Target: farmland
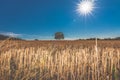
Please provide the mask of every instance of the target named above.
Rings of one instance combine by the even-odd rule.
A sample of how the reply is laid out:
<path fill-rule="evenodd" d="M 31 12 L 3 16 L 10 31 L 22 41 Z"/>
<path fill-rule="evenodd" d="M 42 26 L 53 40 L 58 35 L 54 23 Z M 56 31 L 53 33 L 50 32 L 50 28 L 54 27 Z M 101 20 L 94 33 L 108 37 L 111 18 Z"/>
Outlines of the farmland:
<path fill-rule="evenodd" d="M 0 80 L 120 80 L 120 41 L 118 40 L 98 40 L 97 44 L 94 40 L 54 40 L 50 41 L 46 40 L 40 41 L 32 41 L 12 40 L 1 40 L 0 43 Z"/>

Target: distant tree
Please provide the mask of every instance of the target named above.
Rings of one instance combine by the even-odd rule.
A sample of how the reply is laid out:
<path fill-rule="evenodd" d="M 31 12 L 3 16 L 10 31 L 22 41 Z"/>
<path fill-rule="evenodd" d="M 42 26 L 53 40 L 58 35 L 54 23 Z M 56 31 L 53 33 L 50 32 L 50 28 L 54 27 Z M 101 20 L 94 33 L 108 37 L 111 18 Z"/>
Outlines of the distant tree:
<path fill-rule="evenodd" d="M 114 38 L 104 38 L 104 40 L 114 40 Z"/>
<path fill-rule="evenodd" d="M 35 41 L 38 41 L 38 39 L 35 39 Z"/>
<path fill-rule="evenodd" d="M 11 40 L 23 40 L 23 39 L 15 37 L 5 36 L 7 35 L 0 34 L 0 40 L 4 40 L 9 38 Z"/>
<path fill-rule="evenodd" d="M 115 37 L 117 38 L 113 38 L 116 40 L 120 40 L 120 37 Z"/>
<path fill-rule="evenodd" d="M 56 32 L 55 35 L 56 36 L 53 38 L 58 39 L 61 40 L 59 39 L 64 39 L 64 34 L 61 32 Z"/>
<path fill-rule="evenodd" d="M 85 39 L 88 40 L 96 40 L 96 38 L 87 38 L 89 39 Z M 102 40 L 99 38 L 97 38 L 97 40 Z"/>
<path fill-rule="evenodd" d="M 7 36 L 0 34 L 0 40 L 4 40 L 10 37 L 8 36 Z"/>

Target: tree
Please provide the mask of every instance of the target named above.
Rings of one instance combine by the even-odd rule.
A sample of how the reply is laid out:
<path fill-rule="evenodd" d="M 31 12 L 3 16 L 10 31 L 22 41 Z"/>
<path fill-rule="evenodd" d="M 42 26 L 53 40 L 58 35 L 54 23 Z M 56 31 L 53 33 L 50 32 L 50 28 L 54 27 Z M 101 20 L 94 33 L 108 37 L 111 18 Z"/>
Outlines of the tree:
<path fill-rule="evenodd" d="M 120 37 L 115 37 L 117 38 L 113 38 L 116 40 L 120 40 Z"/>
<path fill-rule="evenodd" d="M 38 39 L 33 39 L 36 41 L 38 41 Z"/>
<path fill-rule="evenodd" d="M 53 38 L 58 39 L 61 40 L 59 39 L 64 39 L 64 34 L 61 32 L 56 32 L 55 35 L 56 36 Z"/>
<path fill-rule="evenodd" d="M 8 36 L 6 35 L 0 34 L 0 40 L 7 40 L 5 39 L 14 40 L 23 40 L 23 39 L 15 37 Z"/>

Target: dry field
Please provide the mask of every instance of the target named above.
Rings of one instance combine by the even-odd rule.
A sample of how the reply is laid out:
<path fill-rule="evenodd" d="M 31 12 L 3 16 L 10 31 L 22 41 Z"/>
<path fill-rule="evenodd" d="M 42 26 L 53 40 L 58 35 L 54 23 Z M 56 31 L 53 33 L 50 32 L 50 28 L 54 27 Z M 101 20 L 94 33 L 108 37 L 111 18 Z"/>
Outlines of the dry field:
<path fill-rule="evenodd" d="M 17 41 L 10 40 L 6 40 L 4 41 L 0 41 L 0 80 L 120 80 L 120 41 L 110 40 L 99 40 L 96 45 L 95 41 L 91 40 L 69 41 L 21 41 L 15 40 Z"/>

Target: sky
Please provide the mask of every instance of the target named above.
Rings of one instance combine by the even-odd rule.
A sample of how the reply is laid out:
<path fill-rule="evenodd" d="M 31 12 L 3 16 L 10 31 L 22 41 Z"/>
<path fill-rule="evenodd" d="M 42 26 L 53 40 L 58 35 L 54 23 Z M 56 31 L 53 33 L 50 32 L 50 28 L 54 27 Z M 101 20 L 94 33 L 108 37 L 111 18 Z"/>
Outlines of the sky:
<path fill-rule="evenodd" d="M 81 1 L 79 0 L 0 0 L 0 33 L 4 34 L 9 35 L 17 36 L 26 39 L 54 39 L 54 33 L 57 32 L 63 32 L 65 36 L 65 39 L 76 39 L 83 38 L 98 37 L 102 38 L 109 37 L 116 37 L 120 36 L 120 0 L 96 0 L 95 3 L 95 7 L 96 7 L 92 13 L 93 14 L 86 17 L 80 15 L 76 12 L 77 4 Z"/>

